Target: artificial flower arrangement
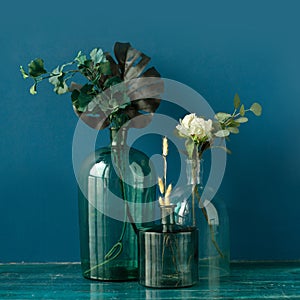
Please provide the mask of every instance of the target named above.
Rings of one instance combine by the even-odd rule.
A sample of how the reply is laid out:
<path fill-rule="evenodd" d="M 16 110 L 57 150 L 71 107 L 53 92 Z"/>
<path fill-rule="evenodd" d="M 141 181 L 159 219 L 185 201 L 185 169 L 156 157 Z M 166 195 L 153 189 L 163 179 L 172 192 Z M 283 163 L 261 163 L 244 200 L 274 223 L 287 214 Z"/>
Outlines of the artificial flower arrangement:
<path fill-rule="evenodd" d="M 262 113 L 262 108 L 259 103 L 255 102 L 247 109 L 245 109 L 245 105 L 241 103 L 240 97 L 237 93 L 234 98 L 234 110 L 231 114 L 223 112 L 218 112 L 215 116 L 214 120 L 198 116 L 194 113 L 186 114 L 184 118 L 179 120 L 179 123 L 176 127 L 174 133 L 179 137 L 185 139 L 185 146 L 186 150 L 184 152 L 190 160 L 194 160 L 195 164 L 193 170 L 193 177 L 196 177 L 196 164 L 201 158 L 204 152 L 210 148 L 214 147 L 214 143 L 217 138 L 227 138 L 232 134 L 238 134 L 240 125 L 249 121 L 245 114 L 250 112 L 259 117 Z M 166 136 L 163 139 L 163 152 L 162 152 L 164 168 L 164 174 L 163 179 L 159 177 L 158 182 L 159 190 L 161 194 L 159 200 L 169 204 L 171 200 L 169 200 L 172 189 L 172 185 L 171 182 L 167 187 L 166 179 L 167 165 L 166 158 L 168 151 L 168 142 Z M 197 194 L 199 196 L 196 184 L 193 187 L 193 195 Z M 223 148 L 226 152 L 231 153 L 229 149 Z M 193 224 L 195 224 L 195 220 L 193 220 Z M 200 196 L 198 201 L 201 201 Z"/>
<path fill-rule="evenodd" d="M 245 109 L 245 105 L 241 103 L 240 97 L 237 93 L 234 98 L 234 109 L 232 113 L 218 112 L 215 116 L 215 120 L 197 116 L 194 112 L 183 117 L 185 118 L 179 120 L 179 124 L 176 126 L 175 133 L 178 137 L 185 139 L 186 154 L 192 166 L 191 170 L 192 184 L 191 190 L 192 202 L 192 225 L 195 226 L 197 217 L 195 213 L 195 206 L 200 207 L 204 217 L 209 227 L 212 242 L 215 248 L 222 258 L 223 254 L 215 238 L 214 231 L 203 203 L 196 178 L 199 172 L 199 164 L 204 152 L 213 147 L 220 147 L 215 145 L 216 138 L 227 138 L 232 134 L 238 134 L 240 125 L 249 121 L 245 114 L 251 111 L 254 115 L 259 116 L 262 114 L 262 108 L 259 103 L 255 102 L 247 109 Z M 224 147 L 222 147 L 226 152 L 231 153 L 231 151 Z"/>
<path fill-rule="evenodd" d="M 114 46 L 115 60 L 110 53 L 98 48 L 93 49 L 88 56 L 80 51 L 72 61 L 61 65 L 49 72 L 45 68 L 43 59 L 39 58 L 31 61 L 28 65 L 28 71 L 21 66 L 20 70 L 24 79 L 30 78 L 34 81 L 29 91 L 33 95 L 37 94 L 37 88 L 40 82 L 47 80 L 53 85 L 53 89 L 56 94 L 70 93 L 73 108 L 77 116 L 93 128 L 100 130 L 110 126 L 119 130 L 122 126 L 139 128 L 146 126 L 151 120 L 152 115 L 160 104 L 160 96 L 163 90 L 163 81 L 159 79 L 160 75 L 154 67 L 145 70 L 150 60 L 148 56 L 132 47 L 129 43 L 121 43 L 117 42 Z M 253 103 L 248 110 L 242 103 L 237 93 L 234 98 L 234 108 L 233 113 L 218 112 L 213 120 L 198 116 L 194 113 L 186 115 L 182 120 L 180 119 L 175 131 L 178 137 L 185 139 L 186 154 L 189 159 L 195 162 L 192 177 L 196 176 L 197 163 L 205 151 L 213 147 L 217 138 L 228 138 L 230 134 L 239 134 L 239 126 L 248 121 L 245 113 L 252 112 L 257 116 L 261 115 L 262 111 L 261 104 Z M 164 173 L 163 178 L 158 178 L 158 184 L 160 193 L 159 202 L 161 206 L 167 206 L 171 204 L 172 184 L 167 184 L 167 167 L 168 141 L 165 136 L 163 144 Z M 196 184 L 192 184 L 192 200 L 193 225 L 195 225 L 195 210 L 196 200 L 200 207 L 209 225 L 209 221 L 201 200 L 200 193 Z M 87 81 L 83 84 L 79 84 L 71 80 L 77 75 L 81 75 Z M 114 247 L 121 242 L 118 242 L 107 254 L 113 252 L 113 259 L 117 259 L 121 251 L 116 254 Z M 214 239 L 212 231 L 212 239 L 217 250 L 221 256 L 222 253 Z M 127 209 L 128 220 L 132 219 L 129 210 Z M 112 258 L 102 263 L 110 262 Z M 95 270 L 100 265 L 95 265 Z M 153 77 L 158 79 L 153 81 Z"/>
<path fill-rule="evenodd" d="M 231 134 L 238 134 L 240 125 L 244 123 L 248 122 L 248 118 L 245 116 L 247 112 L 251 112 L 258 116 L 260 116 L 262 112 L 262 108 L 260 104 L 256 102 L 251 105 L 249 109 L 245 109 L 245 106 L 241 102 L 239 95 L 237 93 L 234 98 L 234 110 L 232 114 L 223 112 L 218 112 L 215 116 L 215 120 L 209 119 L 206 120 L 204 117 L 200 117 L 193 113 L 186 115 L 183 119 L 179 119 L 179 123 L 176 127 L 175 133 L 180 137 L 186 139 L 185 145 L 188 157 L 191 159 L 197 157 L 201 157 L 204 151 L 212 147 L 216 138 L 226 138 Z"/>

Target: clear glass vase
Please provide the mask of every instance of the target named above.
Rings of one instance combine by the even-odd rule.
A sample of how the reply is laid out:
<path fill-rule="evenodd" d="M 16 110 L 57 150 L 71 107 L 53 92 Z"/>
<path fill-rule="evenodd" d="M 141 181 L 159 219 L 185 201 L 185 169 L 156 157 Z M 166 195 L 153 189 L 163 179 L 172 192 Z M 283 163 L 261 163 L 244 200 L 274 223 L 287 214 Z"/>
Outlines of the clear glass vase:
<path fill-rule="evenodd" d="M 139 232 L 139 283 L 147 287 L 162 288 L 178 288 L 192 286 L 198 281 L 198 232 L 195 227 L 187 227 L 175 224 L 174 209 L 176 205 L 169 205 L 161 206 L 161 224 L 150 229 Z"/>
<path fill-rule="evenodd" d="M 143 153 L 133 148 L 129 148 L 126 144 L 127 129 L 111 129 L 111 143 L 108 147 L 102 148 L 91 154 L 83 163 L 79 177 L 79 215 L 81 263 L 84 278 L 108 281 L 124 281 L 137 279 L 138 271 L 138 254 L 137 235 L 139 230 L 152 224 L 151 220 L 154 220 L 154 211 L 152 203 L 156 198 L 156 191 L 155 176 L 148 157 Z"/>
<path fill-rule="evenodd" d="M 196 226 L 199 231 L 199 258 L 198 269 L 199 278 L 215 278 L 228 275 L 230 271 L 230 253 L 229 230 L 229 223 L 227 211 L 225 203 L 221 199 L 216 196 L 210 201 L 201 198 L 203 187 L 203 160 L 195 159 L 186 161 L 187 181 L 187 185 L 182 193 L 184 195 L 177 204 L 176 211 L 176 223 L 188 226 Z"/>

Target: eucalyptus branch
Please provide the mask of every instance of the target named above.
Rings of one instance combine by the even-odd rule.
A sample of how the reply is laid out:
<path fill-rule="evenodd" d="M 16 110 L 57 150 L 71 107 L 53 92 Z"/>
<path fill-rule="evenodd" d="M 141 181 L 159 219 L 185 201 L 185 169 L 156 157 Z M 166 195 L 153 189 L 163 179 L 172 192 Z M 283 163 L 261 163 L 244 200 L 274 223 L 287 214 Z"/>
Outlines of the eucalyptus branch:
<path fill-rule="evenodd" d="M 42 76 L 41 79 L 42 80 L 48 79 L 54 77 L 61 76 L 62 74 L 62 72 L 56 74 L 54 73 L 50 73 L 48 72 L 49 75 L 47 76 Z M 64 71 L 63 74 L 65 75 L 70 73 L 74 74 L 72 75 L 73 77 L 76 73 L 80 73 L 80 71 L 79 70 L 67 70 L 69 71 Z"/>
<path fill-rule="evenodd" d="M 245 109 L 244 103 L 242 105 L 239 97 L 237 93 L 234 98 L 234 110 L 232 114 L 224 113 L 225 112 L 220 112 L 215 115 L 215 119 L 217 120 L 216 128 L 217 128 L 216 132 L 213 134 L 217 137 L 228 137 L 231 133 L 235 134 L 239 133 L 238 127 L 243 123 L 248 122 L 248 118 L 244 115 L 250 111 L 256 115 L 256 116 L 260 116 L 262 112 L 262 108 L 260 104 L 255 102 L 251 105 L 249 109 Z"/>

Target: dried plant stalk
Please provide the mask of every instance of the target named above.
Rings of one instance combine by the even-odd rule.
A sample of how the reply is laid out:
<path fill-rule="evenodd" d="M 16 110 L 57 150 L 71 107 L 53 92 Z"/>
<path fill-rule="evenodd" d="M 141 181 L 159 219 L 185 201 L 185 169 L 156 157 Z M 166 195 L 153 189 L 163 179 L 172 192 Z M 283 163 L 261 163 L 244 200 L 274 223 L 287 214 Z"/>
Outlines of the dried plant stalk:
<path fill-rule="evenodd" d="M 164 206 L 165 205 L 164 201 L 160 195 L 159 200 L 159 202 L 160 206 Z"/>
<path fill-rule="evenodd" d="M 159 176 L 158 178 L 158 184 L 160 192 L 163 196 L 164 193 L 164 185 L 163 181 Z"/>
<path fill-rule="evenodd" d="M 165 155 L 165 158 L 168 154 L 168 140 L 166 136 L 163 138 L 163 150 L 162 152 L 164 157 Z"/>
<path fill-rule="evenodd" d="M 166 199 L 168 196 L 169 198 L 172 190 L 172 184 L 169 184 L 165 194 Z"/>

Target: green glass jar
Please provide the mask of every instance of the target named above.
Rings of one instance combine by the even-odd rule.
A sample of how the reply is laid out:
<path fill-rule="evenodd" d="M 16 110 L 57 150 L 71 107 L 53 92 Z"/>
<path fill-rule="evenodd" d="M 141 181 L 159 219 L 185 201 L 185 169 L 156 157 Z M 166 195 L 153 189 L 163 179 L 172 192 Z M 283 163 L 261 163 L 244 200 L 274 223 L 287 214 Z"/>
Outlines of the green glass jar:
<path fill-rule="evenodd" d="M 80 243 L 82 271 L 84 278 L 108 281 L 124 281 L 137 279 L 138 271 L 138 257 L 137 234 L 139 230 L 152 224 L 154 217 L 153 201 L 156 197 L 156 189 L 155 176 L 148 157 L 143 153 L 133 148 L 129 148 L 126 143 L 127 130 L 123 128 L 119 130 L 111 128 L 111 145 L 100 149 L 90 155 L 83 163 L 79 177 L 79 209 Z"/>
<path fill-rule="evenodd" d="M 139 283 L 147 287 L 162 288 L 179 288 L 191 286 L 197 283 L 198 279 L 198 230 L 194 227 L 186 227 L 175 224 L 174 209 L 177 205 L 167 205 L 161 206 L 161 224 L 150 229 L 139 232 Z"/>

